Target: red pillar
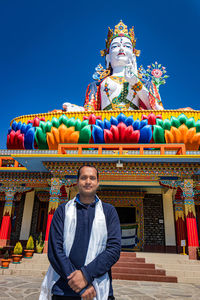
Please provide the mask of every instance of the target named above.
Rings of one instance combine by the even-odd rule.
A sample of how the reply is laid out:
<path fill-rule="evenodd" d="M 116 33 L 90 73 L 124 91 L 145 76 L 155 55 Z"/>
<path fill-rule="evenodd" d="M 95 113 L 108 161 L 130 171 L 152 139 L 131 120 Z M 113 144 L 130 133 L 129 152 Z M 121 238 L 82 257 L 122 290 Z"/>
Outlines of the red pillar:
<path fill-rule="evenodd" d="M 199 245 L 197 227 L 196 217 L 195 206 L 193 195 L 193 180 L 191 179 L 188 179 L 184 180 L 184 188 L 183 192 L 184 200 L 185 211 L 186 221 L 187 234 L 188 244 L 188 250 L 189 258 L 192 259 L 197 259 L 197 255 L 196 250 Z"/>
<path fill-rule="evenodd" d="M 59 204 L 60 200 L 60 192 L 61 182 L 59 178 L 51 178 L 51 186 L 49 204 L 48 211 L 48 215 L 46 231 L 45 238 L 44 248 L 43 252 L 46 253 L 47 253 L 48 247 L 48 240 L 50 227 L 53 216 L 55 211 Z"/>
<path fill-rule="evenodd" d="M 11 232 L 11 216 L 13 204 L 13 201 L 15 192 L 11 191 L 9 191 L 5 193 L 5 198 L 6 200 L 3 213 L 3 217 L 1 225 L 0 234 L 0 247 L 3 247 L 9 244 Z"/>
<path fill-rule="evenodd" d="M 182 190 L 179 188 L 178 187 L 175 197 L 175 208 L 174 206 L 175 212 L 175 216 L 176 234 L 176 242 L 178 250 L 178 252 L 182 252 L 181 245 L 181 240 L 185 240 L 187 239 L 186 230 L 185 215 L 184 210 L 184 206 L 182 202 Z"/>

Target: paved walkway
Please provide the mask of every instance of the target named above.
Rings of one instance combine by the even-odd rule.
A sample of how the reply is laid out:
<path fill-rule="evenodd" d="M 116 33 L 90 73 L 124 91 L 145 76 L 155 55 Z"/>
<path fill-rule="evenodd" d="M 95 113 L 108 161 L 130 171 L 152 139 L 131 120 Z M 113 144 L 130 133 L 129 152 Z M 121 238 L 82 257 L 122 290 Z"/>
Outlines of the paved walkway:
<path fill-rule="evenodd" d="M 177 299 L 181 300 L 186 299 L 191 299 L 200 300 L 200 285 L 194 284 L 163 283 L 138 281 L 130 281 L 114 280 L 113 283 L 116 300 L 146 300 L 159 299 L 168 300 Z M 18 277 L 12 276 L 0 275 L 0 299 L 3 300 L 23 299 L 30 300 L 38 300 L 39 291 L 42 279 L 41 278 L 25 277 Z"/>

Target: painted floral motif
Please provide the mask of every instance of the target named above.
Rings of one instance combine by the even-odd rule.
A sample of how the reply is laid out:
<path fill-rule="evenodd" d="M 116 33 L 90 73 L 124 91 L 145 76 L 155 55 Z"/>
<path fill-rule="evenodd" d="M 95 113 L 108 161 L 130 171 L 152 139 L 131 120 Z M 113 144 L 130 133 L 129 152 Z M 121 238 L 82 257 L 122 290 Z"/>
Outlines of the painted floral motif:
<path fill-rule="evenodd" d="M 151 85 L 151 82 L 153 82 L 156 86 L 159 91 L 159 86 L 166 83 L 166 80 L 169 76 L 165 74 L 167 73 L 166 68 L 157 62 L 156 62 L 149 65 L 147 66 L 147 70 L 146 70 L 141 66 L 139 69 L 139 73 L 142 77 L 142 81 L 144 82 L 147 87 Z"/>

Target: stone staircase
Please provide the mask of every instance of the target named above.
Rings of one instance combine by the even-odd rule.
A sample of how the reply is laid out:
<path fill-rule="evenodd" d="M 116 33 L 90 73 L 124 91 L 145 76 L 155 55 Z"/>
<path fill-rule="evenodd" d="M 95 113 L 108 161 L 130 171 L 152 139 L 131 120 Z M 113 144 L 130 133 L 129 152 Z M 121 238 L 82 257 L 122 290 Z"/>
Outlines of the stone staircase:
<path fill-rule="evenodd" d="M 119 260 L 112 268 L 112 275 L 113 279 L 130 280 L 148 281 L 167 282 L 177 282 L 177 278 L 174 276 L 166 276 L 166 274 L 165 270 L 155 268 L 155 264 L 151 263 L 147 263 L 143 257 L 137 257 L 137 253 L 126 252 L 122 252 Z"/>
<path fill-rule="evenodd" d="M 151 253 L 139 252 L 135 253 L 129 252 L 122 252 L 119 260 L 112 268 L 113 279 L 135 280 L 148 281 L 173 282 L 190 283 L 200 284 L 200 261 L 193 260 L 189 260 L 188 256 L 186 256 L 175 254 Z M 10 264 L 9 269 L 0 269 L 0 274 L 3 275 L 27 276 L 44 277 L 49 265 L 48 259 L 46 254 L 37 254 L 35 253 L 32 259 L 27 259 L 23 258 L 21 264 Z"/>
<path fill-rule="evenodd" d="M 179 283 L 189 283 L 200 284 L 200 261 L 196 260 L 189 260 L 189 259 L 188 255 L 173 254 L 157 253 L 149 253 L 139 252 L 136 254 L 138 258 L 145 258 L 146 262 L 155 264 L 156 269 L 163 269 L 166 271 L 166 275 L 169 276 L 176 276 L 178 280 Z"/>
<path fill-rule="evenodd" d="M 49 262 L 46 254 L 40 254 L 34 253 L 33 257 L 30 259 L 23 258 L 20 264 L 16 264 L 10 263 L 9 268 L 7 269 L 0 269 L 0 274 L 5 275 L 25 276 L 44 277 L 49 266 Z"/>

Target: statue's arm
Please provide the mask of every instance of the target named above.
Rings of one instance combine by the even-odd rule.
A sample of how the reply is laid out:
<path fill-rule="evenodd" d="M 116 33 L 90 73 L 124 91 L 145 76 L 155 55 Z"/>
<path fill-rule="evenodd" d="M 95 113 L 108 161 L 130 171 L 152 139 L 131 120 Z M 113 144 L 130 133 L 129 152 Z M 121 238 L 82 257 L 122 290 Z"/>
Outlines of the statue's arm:
<path fill-rule="evenodd" d="M 149 91 L 143 84 L 141 91 L 140 89 L 137 93 L 137 94 L 139 98 L 144 104 L 147 110 L 148 109 L 158 110 L 162 110 L 164 109 L 161 101 L 159 93 L 155 85 L 156 84 L 153 84 Z"/>
<path fill-rule="evenodd" d="M 92 82 L 94 83 L 89 84 L 87 88 L 86 93 L 84 105 L 85 110 L 88 111 L 100 110 L 101 109 L 100 96 L 99 91 L 100 87 L 96 82 Z"/>

